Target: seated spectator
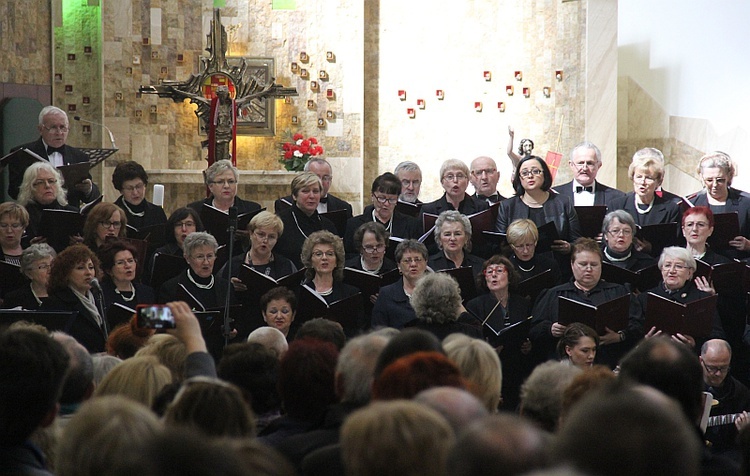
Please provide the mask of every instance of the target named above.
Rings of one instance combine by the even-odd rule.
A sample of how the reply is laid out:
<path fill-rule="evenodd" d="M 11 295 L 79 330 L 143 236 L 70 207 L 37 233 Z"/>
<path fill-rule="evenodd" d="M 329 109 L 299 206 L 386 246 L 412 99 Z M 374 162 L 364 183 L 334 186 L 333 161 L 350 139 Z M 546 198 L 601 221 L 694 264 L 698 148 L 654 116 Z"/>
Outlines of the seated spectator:
<path fill-rule="evenodd" d="M 562 396 L 562 400 L 561 413 L 560 417 L 562 422 L 566 416 L 574 406 L 577 403 L 592 391 L 597 390 L 613 383 L 616 379 L 616 375 L 607 366 L 599 365 L 594 365 L 575 377 L 565 389 Z"/>
<path fill-rule="evenodd" d="M 8 474 L 52 475 L 46 469 L 44 458 L 38 448 L 28 440 L 35 430 L 48 427 L 54 422 L 58 409 L 58 399 L 63 385 L 69 362 L 69 356 L 62 346 L 46 334 L 30 329 L 19 329 L 0 332 L 0 386 L 3 396 L 0 400 L 0 461 L 2 461 L 2 471 Z"/>
<path fill-rule="evenodd" d="M 460 334 L 454 334 L 449 336 L 444 340 L 443 347 L 448 358 L 452 360 L 458 367 L 462 375 L 468 382 L 468 390 L 478 398 L 489 412 L 493 413 L 497 412 L 501 397 L 502 381 L 503 377 L 501 363 L 497 353 L 493 347 L 483 340 L 476 339 Z"/>
<path fill-rule="evenodd" d="M 374 377 L 377 378 L 386 367 L 401 357 L 422 351 L 428 352 L 433 351 L 443 353 L 442 344 L 434 335 L 426 331 L 415 329 L 407 329 L 390 339 L 388 343 L 379 356 L 374 371 Z"/>
<path fill-rule="evenodd" d="M 528 418 L 544 430 L 551 432 L 556 431 L 561 411 L 563 392 L 575 377 L 582 372 L 579 368 L 559 362 L 549 361 L 536 367 L 521 388 L 521 397 L 520 412 L 521 416 Z"/>
<path fill-rule="evenodd" d="M 164 418 L 166 426 L 186 426 L 197 430 L 203 435 L 211 437 L 227 437 L 236 438 L 251 437 L 255 435 L 254 416 L 250 407 L 244 399 L 239 388 L 234 385 L 218 379 L 203 377 L 193 377 L 183 382 L 181 387 L 165 413 Z"/>
<path fill-rule="evenodd" d="M 108 474 L 113 462 L 133 451 L 133 447 L 137 445 L 143 440 L 158 435 L 163 426 L 161 422 L 148 408 L 125 397 L 112 395 L 96 398 L 84 404 L 64 429 L 60 438 L 55 462 L 56 474 L 60 476 L 71 476 Z"/>
<path fill-rule="evenodd" d="M 69 416 L 76 412 L 81 404 L 92 396 L 95 388 L 92 357 L 85 348 L 72 337 L 62 332 L 55 332 L 51 336 L 64 347 L 70 358 L 68 372 L 66 376 L 61 395 L 59 400 L 60 408 L 59 416 L 64 417 Z"/>
<path fill-rule="evenodd" d="M 475 338 L 482 338 L 482 329 L 462 321 L 465 319 L 459 319 L 462 313 L 462 301 L 458 284 L 452 277 L 442 273 L 432 273 L 423 277 L 418 283 L 411 297 L 411 304 L 415 311 L 417 318 L 414 327 L 428 331 L 436 335 L 438 339 L 442 339 L 453 333 L 462 333 Z M 465 318 L 471 321 L 476 322 L 476 318 Z"/>
<path fill-rule="evenodd" d="M 247 472 L 254 476 L 297 476 L 297 473 L 292 466 L 279 452 L 255 439 L 245 439 L 231 440 L 229 443 L 230 447 L 236 451 L 242 461 L 242 465 Z"/>
<path fill-rule="evenodd" d="M 465 390 L 454 387 L 443 386 L 445 387 L 434 387 L 424 390 L 416 395 L 412 400 L 418 403 L 421 403 L 435 410 L 445 418 L 451 426 L 455 435 L 459 435 L 467 427 L 474 422 L 486 418 L 489 414 L 482 402 L 472 394 Z"/>
<path fill-rule="evenodd" d="M 171 372 L 154 357 L 134 357 L 124 361 L 110 372 L 102 381 L 95 391 L 95 397 L 110 395 L 121 395 L 140 403 L 150 408 L 153 404 L 156 396 L 162 388 L 172 382 Z"/>
<path fill-rule="evenodd" d="M 106 375 L 115 367 L 122 362 L 122 359 L 111 355 L 101 354 L 94 354 L 92 358 L 94 374 L 94 382 L 95 386 L 98 386 Z"/>
<path fill-rule="evenodd" d="M 295 339 L 312 338 L 327 342 L 334 344 L 337 350 L 341 351 L 346 342 L 346 336 L 341 325 L 337 322 L 322 318 L 316 318 L 304 323 L 297 331 L 295 335 Z"/>
<path fill-rule="evenodd" d="M 372 388 L 372 398 L 376 400 L 410 399 L 425 389 L 441 386 L 448 386 L 465 389 L 467 384 L 462 377 L 459 368 L 443 354 L 436 352 L 417 352 L 400 358 L 389 365 L 375 378 Z"/>
<path fill-rule="evenodd" d="M 148 341 L 134 356 L 139 357 L 152 356 L 157 358 L 160 363 L 168 368 L 172 376 L 173 382 L 180 382 L 185 379 L 185 370 L 187 355 L 187 350 L 185 345 L 178 339 L 172 335 L 162 334 L 154 334 Z"/>
<path fill-rule="evenodd" d="M 435 411 L 417 403 L 408 401 L 395 401 L 391 402 L 378 402 L 356 412 L 349 417 L 342 428 L 341 441 L 342 457 L 347 476 L 380 476 L 384 475 L 441 476 L 446 474 L 445 466 L 447 455 L 455 439 L 452 429 L 445 419 Z"/>
<path fill-rule="evenodd" d="M 519 416 L 511 414 L 498 414 L 478 421 L 469 426 L 467 430 L 459 436 L 448 456 L 447 469 L 449 476 L 483 476 L 489 474 L 496 476 L 508 476 L 524 474 L 535 469 L 544 468 L 548 461 L 547 448 L 552 439 L 537 427 Z"/>
<path fill-rule="evenodd" d="M 257 343 L 275 352 L 278 360 L 287 352 L 289 345 L 286 338 L 282 332 L 275 328 L 267 326 L 256 329 L 247 338 L 247 343 Z"/>
<path fill-rule="evenodd" d="M 110 355 L 117 357 L 124 360 L 134 356 L 140 349 L 146 345 L 155 332 L 153 329 L 139 328 L 135 325 L 135 322 L 131 320 L 131 322 L 123 323 L 117 326 L 109 333 L 106 345 L 106 352 Z"/>

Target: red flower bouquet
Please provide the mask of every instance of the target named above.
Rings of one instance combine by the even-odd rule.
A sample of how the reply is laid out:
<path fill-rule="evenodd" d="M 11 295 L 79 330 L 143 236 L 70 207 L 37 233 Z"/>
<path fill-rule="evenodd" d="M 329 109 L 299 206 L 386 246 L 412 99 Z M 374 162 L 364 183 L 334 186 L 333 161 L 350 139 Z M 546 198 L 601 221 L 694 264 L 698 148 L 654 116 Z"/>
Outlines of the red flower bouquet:
<path fill-rule="evenodd" d="M 324 151 L 323 147 L 318 144 L 318 140 L 314 137 L 305 138 L 303 134 L 298 133 L 293 136 L 289 132 L 290 140 L 281 144 L 281 149 L 282 153 L 279 162 L 284 166 L 287 171 L 302 171 L 305 165 L 310 158 L 322 155 Z"/>

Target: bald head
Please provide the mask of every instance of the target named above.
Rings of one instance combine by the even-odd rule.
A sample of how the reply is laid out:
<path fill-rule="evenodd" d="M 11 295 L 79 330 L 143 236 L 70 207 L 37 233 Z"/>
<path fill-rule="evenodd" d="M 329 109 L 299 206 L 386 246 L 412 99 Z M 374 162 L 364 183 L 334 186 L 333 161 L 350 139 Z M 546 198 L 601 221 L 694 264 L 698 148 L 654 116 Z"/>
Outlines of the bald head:
<path fill-rule="evenodd" d="M 465 428 L 475 421 L 487 416 L 488 412 L 480 401 L 468 391 L 453 387 L 433 387 L 419 393 L 413 400 L 419 403 L 422 403 L 432 408 L 445 417 L 457 435 Z"/>
<path fill-rule="evenodd" d="M 283 333 L 277 329 L 269 326 L 264 327 L 261 327 L 250 333 L 247 339 L 247 342 L 260 344 L 267 348 L 276 352 L 280 359 L 288 350 L 288 343 Z"/>
<path fill-rule="evenodd" d="M 471 164 L 470 171 L 470 180 L 478 194 L 485 197 L 495 194 L 497 190 L 497 184 L 500 176 L 495 162 L 491 157 L 481 156 L 474 159 Z"/>

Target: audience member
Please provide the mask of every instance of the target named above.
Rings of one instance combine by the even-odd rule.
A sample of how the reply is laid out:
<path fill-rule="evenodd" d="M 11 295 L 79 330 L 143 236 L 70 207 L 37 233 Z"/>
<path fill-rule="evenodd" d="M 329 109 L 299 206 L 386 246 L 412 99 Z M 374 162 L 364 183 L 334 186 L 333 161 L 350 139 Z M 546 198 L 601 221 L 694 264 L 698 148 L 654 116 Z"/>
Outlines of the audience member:
<path fill-rule="evenodd" d="M 94 382 L 95 386 L 98 386 L 106 375 L 114 368 L 122 362 L 122 359 L 112 355 L 102 354 L 94 354 L 92 357 L 94 376 Z"/>
<path fill-rule="evenodd" d="M 417 284 L 411 297 L 411 303 L 417 317 L 414 327 L 433 333 L 438 339 L 442 339 L 453 333 L 462 333 L 475 338 L 482 338 L 482 329 L 475 325 L 476 319 L 469 317 L 461 318 L 463 309 L 459 286 L 455 279 L 443 273 L 431 273 L 424 276 Z"/>
<path fill-rule="evenodd" d="M 374 380 L 372 388 L 372 399 L 379 400 L 410 399 L 425 389 L 441 386 L 448 386 L 465 389 L 467 385 L 458 367 L 447 357 L 443 353 L 434 352 L 417 352 L 400 358 L 386 367 Z"/>
<path fill-rule="evenodd" d="M 564 390 L 562 397 L 561 410 L 561 423 L 571 409 L 590 392 L 601 388 L 616 381 L 616 374 L 606 366 L 600 365 L 595 365 L 576 376 Z"/>
<path fill-rule="evenodd" d="M 536 367 L 521 387 L 521 395 L 520 412 L 521 416 L 528 418 L 544 430 L 555 433 L 559 421 L 562 405 L 562 396 L 564 391 L 576 376 L 583 371 L 579 368 L 560 362 L 548 361 Z"/>
<path fill-rule="evenodd" d="M 157 358 L 159 362 L 170 370 L 173 382 L 180 382 L 185 379 L 185 369 L 187 357 L 187 351 L 184 343 L 174 336 L 166 334 L 154 334 L 148 341 L 145 346 L 138 350 L 135 355 L 137 357 L 152 356 Z"/>
<path fill-rule="evenodd" d="M 380 354 L 374 370 L 374 378 L 377 378 L 387 366 L 402 357 L 421 351 L 429 352 L 433 351 L 437 352 L 444 353 L 441 342 L 432 334 L 426 331 L 417 329 L 405 329 L 391 339 Z"/>
<path fill-rule="evenodd" d="M 266 326 L 257 329 L 250 333 L 247 339 L 247 343 L 257 343 L 275 352 L 277 359 L 280 359 L 287 352 L 289 345 L 286 338 L 283 333 L 274 327 Z"/>
<path fill-rule="evenodd" d="M 443 347 L 448 358 L 452 360 L 458 367 L 462 376 L 468 381 L 467 389 L 479 399 L 490 413 L 496 413 L 500 404 L 503 376 L 501 362 L 495 349 L 485 341 L 473 338 L 460 334 L 451 334 L 444 340 Z"/>
<path fill-rule="evenodd" d="M 59 417 L 68 417 L 75 413 L 83 402 L 91 397 L 95 389 L 93 365 L 92 357 L 85 348 L 72 337 L 62 332 L 55 332 L 51 336 L 64 347 L 70 358 L 68 370 L 59 400 L 60 407 Z M 62 420 L 58 418 L 58 423 Z"/>
<path fill-rule="evenodd" d="M 138 350 L 146 345 L 155 332 L 153 329 L 142 328 L 138 328 L 131 319 L 131 322 L 123 323 L 117 326 L 109 333 L 106 345 L 106 352 L 110 355 L 117 357 L 124 360 L 134 356 Z"/>
<path fill-rule="evenodd" d="M 346 337 L 342 327 L 337 322 L 322 318 L 315 318 L 304 323 L 297 331 L 295 335 L 295 340 L 307 338 L 312 338 L 331 343 L 335 346 L 338 351 L 342 350 L 346 342 Z"/>
<path fill-rule="evenodd" d="M 489 414 L 486 408 L 478 398 L 466 390 L 454 387 L 444 386 L 440 387 L 433 387 L 419 392 L 413 399 L 414 402 L 420 403 L 436 411 L 443 416 L 450 425 L 453 430 L 455 435 L 459 435 L 463 430 L 474 422 L 486 418 Z"/>
<path fill-rule="evenodd" d="M 172 377 L 169 369 L 160 363 L 156 357 L 134 357 L 126 360 L 112 370 L 102 381 L 95 391 L 95 397 L 110 395 L 120 395 L 142 404 L 150 408 L 153 404 L 156 396 L 162 388 L 172 382 Z"/>

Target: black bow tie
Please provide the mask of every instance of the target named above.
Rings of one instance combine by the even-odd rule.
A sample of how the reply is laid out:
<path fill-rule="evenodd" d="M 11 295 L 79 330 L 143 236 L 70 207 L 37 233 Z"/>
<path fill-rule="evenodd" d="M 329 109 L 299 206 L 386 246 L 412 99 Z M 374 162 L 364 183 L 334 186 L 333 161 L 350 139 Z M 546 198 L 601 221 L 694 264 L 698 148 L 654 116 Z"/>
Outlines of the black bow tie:
<path fill-rule="evenodd" d="M 327 204 L 328 200 L 328 196 L 326 195 L 325 197 L 321 197 L 320 199 L 320 203 L 325 204 Z"/>
<path fill-rule="evenodd" d="M 57 152 L 63 155 L 64 149 L 64 145 L 60 147 L 57 147 L 47 146 L 46 151 L 49 157 L 52 153 Z"/>
<path fill-rule="evenodd" d="M 584 191 L 588 192 L 593 193 L 593 186 L 576 186 L 576 190 L 575 188 L 576 193 L 580 193 Z"/>

